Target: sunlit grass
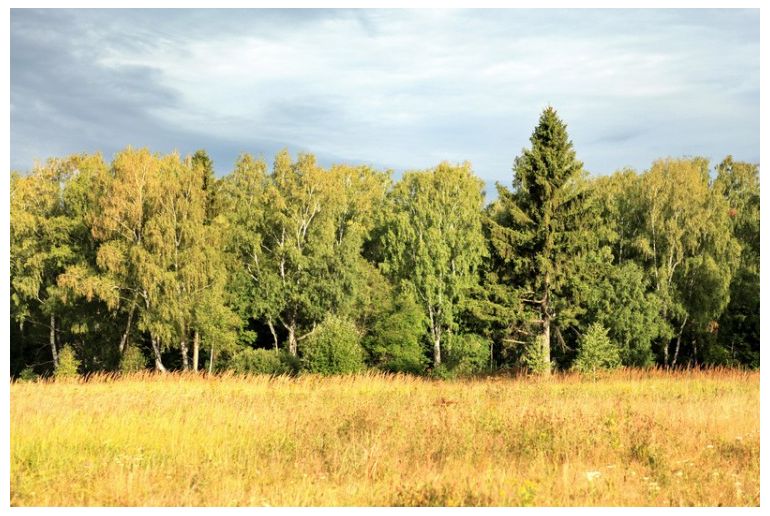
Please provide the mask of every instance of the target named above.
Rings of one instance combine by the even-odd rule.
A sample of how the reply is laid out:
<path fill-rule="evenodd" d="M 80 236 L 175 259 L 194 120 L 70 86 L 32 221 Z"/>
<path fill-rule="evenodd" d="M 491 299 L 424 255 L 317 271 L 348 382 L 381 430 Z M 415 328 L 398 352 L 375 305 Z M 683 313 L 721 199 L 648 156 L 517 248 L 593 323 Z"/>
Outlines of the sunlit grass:
<path fill-rule="evenodd" d="M 11 505 L 377 505 L 759 505 L 759 373 L 720 370 L 682 373 L 622 371 L 594 380 L 571 375 L 540 379 L 494 378 L 444 382 L 410 377 L 372 374 L 349 377 L 218 377 L 141 374 L 123 378 L 94 377 L 86 381 L 11 384 Z"/>

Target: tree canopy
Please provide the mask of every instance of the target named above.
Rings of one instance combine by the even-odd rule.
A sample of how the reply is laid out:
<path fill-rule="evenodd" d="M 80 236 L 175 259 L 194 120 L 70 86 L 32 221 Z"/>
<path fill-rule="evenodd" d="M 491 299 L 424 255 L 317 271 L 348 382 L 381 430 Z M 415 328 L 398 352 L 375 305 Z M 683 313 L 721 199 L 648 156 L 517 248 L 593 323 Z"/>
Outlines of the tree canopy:
<path fill-rule="evenodd" d="M 594 370 L 605 366 L 759 365 L 759 166 L 727 157 L 714 167 L 703 157 L 658 159 L 646 171 L 624 169 L 608 175 L 592 175 L 585 171 L 562 120 L 551 106 L 542 112 L 526 148 L 514 159 L 511 189 L 498 185 L 498 199 L 485 204 L 484 184 L 467 164 L 440 163 L 436 167 L 397 174 L 363 165 L 321 165 L 312 154 L 277 153 L 270 167 L 264 159 L 242 153 L 231 172 L 219 178 L 205 149 L 186 157 L 127 147 L 106 163 L 98 153 L 53 158 L 25 173 L 13 172 L 10 180 L 11 374 L 67 375 L 97 371 L 180 370 L 346 373 L 369 367 L 442 377 L 504 367 L 546 373 L 554 369 Z"/>

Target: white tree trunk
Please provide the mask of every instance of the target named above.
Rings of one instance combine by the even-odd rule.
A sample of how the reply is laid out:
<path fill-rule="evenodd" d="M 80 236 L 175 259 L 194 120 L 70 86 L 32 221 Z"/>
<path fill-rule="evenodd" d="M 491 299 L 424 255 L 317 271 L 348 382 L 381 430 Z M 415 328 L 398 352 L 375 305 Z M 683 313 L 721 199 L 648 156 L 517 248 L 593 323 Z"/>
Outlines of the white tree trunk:
<path fill-rule="evenodd" d="M 52 354 L 54 368 L 58 368 L 59 363 L 57 350 L 56 346 L 55 323 L 55 316 L 51 314 L 50 319 L 50 327 L 49 342 Z"/>
<path fill-rule="evenodd" d="M 154 355 L 155 361 L 155 367 L 156 371 L 165 372 L 168 370 L 165 367 L 162 362 L 160 349 L 159 344 L 157 340 L 154 336 L 151 336 L 151 343 Z"/>
<path fill-rule="evenodd" d="M 434 335 L 435 335 L 433 344 L 434 346 L 434 369 L 440 366 L 442 361 L 441 352 L 441 339 L 440 334 L 436 335 L 434 331 Z"/>
<path fill-rule="evenodd" d="M 286 326 L 288 333 L 288 348 L 291 355 L 297 356 L 298 352 L 298 343 L 297 339 L 295 325 L 291 324 Z"/>
<path fill-rule="evenodd" d="M 193 371 L 197 372 L 199 368 L 199 359 L 200 341 L 200 337 L 199 333 L 196 329 L 194 333 L 193 344 Z"/>
<path fill-rule="evenodd" d="M 182 365 L 183 371 L 189 370 L 189 359 L 188 354 L 187 335 L 183 332 L 182 336 L 180 340 L 180 349 L 182 361 Z"/>
<path fill-rule="evenodd" d="M 128 317 L 126 328 L 121 338 L 119 345 L 119 351 L 121 357 L 124 354 L 130 333 L 133 317 L 135 309 L 135 301 L 133 301 L 131 308 L 129 312 Z"/>
<path fill-rule="evenodd" d="M 268 321 L 268 325 L 274 341 L 274 348 L 277 352 L 278 348 L 278 339 L 273 322 L 272 321 Z"/>

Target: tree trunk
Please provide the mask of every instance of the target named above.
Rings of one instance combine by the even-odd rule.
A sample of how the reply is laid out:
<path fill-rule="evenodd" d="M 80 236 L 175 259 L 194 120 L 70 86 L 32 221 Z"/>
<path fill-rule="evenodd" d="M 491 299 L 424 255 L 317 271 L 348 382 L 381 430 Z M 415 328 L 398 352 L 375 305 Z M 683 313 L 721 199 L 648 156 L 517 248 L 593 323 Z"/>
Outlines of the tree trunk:
<path fill-rule="evenodd" d="M 183 332 L 182 336 L 180 340 L 180 348 L 182 361 L 182 365 L 183 371 L 189 370 L 189 359 L 188 354 L 187 335 Z"/>
<path fill-rule="evenodd" d="M 438 315 L 434 313 L 433 307 L 429 305 L 428 308 L 430 330 L 433 341 L 433 365 L 434 369 L 440 366 L 442 361 L 441 352 L 441 332 L 437 321 Z"/>
<path fill-rule="evenodd" d="M 677 338 L 676 344 L 673 357 L 672 356 L 671 367 L 675 367 L 677 361 L 680 348 L 681 338 L 681 333 Z"/>
<path fill-rule="evenodd" d="M 288 331 L 288 346 L 290 354 L 294 356 L 297 356 L 298 347 L 296 334 L 295 330 L 295 326 L 293 323 L 285 326 Z"/>
<path fill-rule="evenodd" d="M 54 368 L 58 368 L 59 363 L 57 350 L 56 346 L 55 323 L 55 316 L 51 314 L 50 319 L 50 325 L 49 342 L 51 349 L 54 367 Z"/>
<path fill-rule="evenodd" d="M 119 345 L 119 353 L 121 357 L 124 354 L 130 333 L 131 326 L 134 313 L 135 309 L 135 297 L 132 303 L 131 308 L 129 312 L 128 317 L 126 328 L 121 338 Z"/>
<path fill-rule="evenodd" d="M 688 318 L 686 315 L 685 318 L 680 328 L 677 338 L 676 345 L 674 353 L 671 364 L 671 368 L 675 366 L 677 361 L 680 348 L 682 334 Z"/>
<path fill-rule="evenodd" d="M 551 325 L 550 318 L 547 312 L 547 309 L 544 305 L 543 312 L 543 331 L 541 339 L 541 347 L 542 359 L 544 366 L 543 374 L 550 375 L 551 371 L 550 335 L 550 327 Z"/>
<path fill-rule="evenodd" d="M 434 340 L 433 344 L 434 348 L 434 369 L 440 366 L 442 361 L 441 358 L 441 345 L 440 347 L 441 341 L 440 334 L 434 331 Z"/>
<path fill-rule="evenodd" d="M 162 362 L 160 349 L 159 344 L 155 336 L 151 336 L 151 343 L 154 355 L 155 361 L 155 367 L 156 371 L 165 372 L 167 371 Z"/>
<path fill-rule="evenodd" d="M 200 340 L 200 336 L 198 330 L 195 330 L 193 340 L 193 371 L 197 372 L 199 368 L 199 360 Z"/>
<path fill-rule="evenodd" d="M 543 329 L 541 345 L 541 359 L 543 362 L 543 374 L 547 376 L 551 374 L 551 358 L 550 341 L 551 337 L 550 333 L 551 329 L 550 305 L 550 273 L 546 269 L 544 279 L 544 292 L 541 307 Z M 552 243 L 547 243 L 547 248 L 552 248 Z M 549 232 L 547 239 L 553 238 Z"/>
<path fill-rule="evenodd" d="M 694 337 L 692 341 L 693 349 L 693 360 L 692 358 L 693 367 L 697 367 L 698 363 L 697 357 L 698 351 L 697 345 L 697 341 Z"/>
<path fill-rule="evenodd" d="M 268 322 L 268 326 L 273 337 L 274 343 L 274 348 L 277 352 L 278 348 L 278 339 L 273 322 L 270 319 Z"/>
<path fill-rule="evenodd" d="M 213 373 L 213 367 L 215 356 L 214 346 L 212 341 L 211 347 L 209 364 L 209 368 L 208 373 L 211 374 Z"/>

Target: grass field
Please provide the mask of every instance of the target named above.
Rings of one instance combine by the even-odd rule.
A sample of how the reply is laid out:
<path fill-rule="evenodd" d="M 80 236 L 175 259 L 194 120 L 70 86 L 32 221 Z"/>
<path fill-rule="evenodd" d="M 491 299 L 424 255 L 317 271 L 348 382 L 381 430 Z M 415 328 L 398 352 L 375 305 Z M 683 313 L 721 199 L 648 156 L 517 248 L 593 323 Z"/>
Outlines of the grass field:
<path fill-rule="evenodd" d="M 445 382 L 397 376 L 266 378 L 139 375 L 122 379 L 96 378 L 84 383 L 13 383 L 11 387 L 11 504 L 15 506 L 44 505 L 203 505 L 212 506 L 313 505 L 398 506 L 425 505 L 560 506 L 583 505 L 759 505 L 759 374 L 724 370 L 682 373 L 621 371 L 595 381 L 574 376 L 533 379 L 495 378 Z"/>

